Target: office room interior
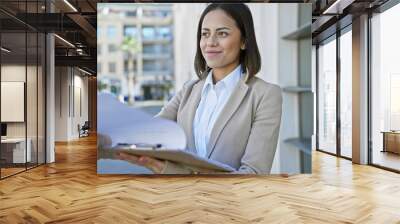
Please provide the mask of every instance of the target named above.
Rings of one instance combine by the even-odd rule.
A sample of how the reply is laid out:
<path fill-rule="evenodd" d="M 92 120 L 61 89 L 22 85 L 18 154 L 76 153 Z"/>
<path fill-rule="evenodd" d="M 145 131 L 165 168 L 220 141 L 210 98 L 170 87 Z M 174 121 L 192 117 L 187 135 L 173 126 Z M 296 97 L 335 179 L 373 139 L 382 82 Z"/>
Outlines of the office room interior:
<path fill-rule="evenodd" d="M 262 32 L 277 32 L 278 36 L 263 42 L 261 54 L 270 57 L 265 61 L 262 79 L 280 85 L 284 101 L 280 136 L 271 173 L 267 176 L 239 175 L 159 175 L 150 177 L 145 175 L 97 175 L 97 93 L 102 92 L 110 93 L 127 107 L 140 108 L 154 116 L 182 87 L 186 81 L 195 77 L 191 55 L 196 53 L 192 43 L 185 39 L 185 32 L 196 32 L 197 19 L 193 16 L 201 13 L 206 4 L 157 3 L 107 0 L 1 0 L 0 5 L 0 107 L 1 133 L 0 156 L 0 223 L 90 222 L 103 223 L 123 222 L 136 223 L 321 223 L 400 223 L 400 177 L 400 74 L 400 66 L 396 56 L 400 49 L 400 31 L 397 27 L 400 17 L 400 2 L 395 0 L 336 0 L 254 1 L 248 2 L 254 16 L 254 25 Z M 109 10 L 98 6 L 122 2 L 131 4 Z M 143 52 L 133 55 L 125 50 L 139 45 Z M 139 37 L 140 41 L 132 44 L 124 36 Z M 265 12 L 252 3 L 270 5 Z"/>

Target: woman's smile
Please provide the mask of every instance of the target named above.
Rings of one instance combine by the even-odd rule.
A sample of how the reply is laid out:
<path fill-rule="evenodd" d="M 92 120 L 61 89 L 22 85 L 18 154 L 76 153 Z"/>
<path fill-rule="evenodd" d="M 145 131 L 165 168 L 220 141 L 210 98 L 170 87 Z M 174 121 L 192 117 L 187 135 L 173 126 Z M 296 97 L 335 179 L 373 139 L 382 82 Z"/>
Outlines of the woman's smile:
<path fill-rule="evenodd" d="M 222 53 L 222 51 L 212 50 L 207 50 L 206 49 L 205 54 L 207 58 L 212 60 L 213 59 L 220 56 Z"/>

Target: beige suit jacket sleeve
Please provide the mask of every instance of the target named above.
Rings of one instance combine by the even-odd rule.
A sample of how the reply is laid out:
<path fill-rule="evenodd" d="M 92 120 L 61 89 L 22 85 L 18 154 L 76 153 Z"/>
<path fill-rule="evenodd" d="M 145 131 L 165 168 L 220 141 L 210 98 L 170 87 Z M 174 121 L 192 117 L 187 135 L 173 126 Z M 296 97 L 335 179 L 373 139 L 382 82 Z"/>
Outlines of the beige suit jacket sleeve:
<path fill-rule="evenodd" d="M 183 92 L 184 94 L 184 89 L 182 89 L 167 103 L 155 117 L 161 117 L 169 120 L 176 121 L 177 121 L 177 115 L 178 109 L 182 98 Z"/>
<path fill-rule="evenodd" d="M 246 147 L 246 149 L 241 161 L 241 165 L 235 173 L 240 174 L 269 174 L 271 169 L 278 141 L 282 109 L 282 96 L 281 89 L 277 86 L 272 86 L 262 97 L 257 107 L 250 134 Z"/>
<path fill-rule="evenodd" d="M 181 102 L 184 97 L 185 94 L 188 94 L 188 88 L 190 88 L 199 80 L 192 80 L 185 83 L 185 84 L 181 90 L 167 103 L 155 117 L 160 117 L 171 120 L 176 122 L 177 120 L 177 115 L 179 107 L 182 102 Z"/>

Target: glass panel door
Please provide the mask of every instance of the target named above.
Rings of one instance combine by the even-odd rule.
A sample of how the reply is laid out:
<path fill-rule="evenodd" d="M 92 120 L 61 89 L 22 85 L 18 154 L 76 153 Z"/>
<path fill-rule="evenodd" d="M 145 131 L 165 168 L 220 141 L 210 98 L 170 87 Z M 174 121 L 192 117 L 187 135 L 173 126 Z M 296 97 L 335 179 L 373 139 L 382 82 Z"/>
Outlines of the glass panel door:
<path fill-rule="evenodd" d="M 1 37 L 1 64 L 1 120 L 3 132 L 1 142 L 1 178 L 26 170 L 26 162 L 30 157 L 30 151 L 26 151 L 26 100 L 26 76 L 27 72 L 26 61 L 26 34 L 24 30 L 23 32 L 2 32 Z"/>
<path fill-rule="evenodd" d="M 318 121 L 318 149 L 327 152 L 336 154 L 336 92 L 336 37 L 334 36 L 325 43 L 319 46 L 318 51 Z"/>

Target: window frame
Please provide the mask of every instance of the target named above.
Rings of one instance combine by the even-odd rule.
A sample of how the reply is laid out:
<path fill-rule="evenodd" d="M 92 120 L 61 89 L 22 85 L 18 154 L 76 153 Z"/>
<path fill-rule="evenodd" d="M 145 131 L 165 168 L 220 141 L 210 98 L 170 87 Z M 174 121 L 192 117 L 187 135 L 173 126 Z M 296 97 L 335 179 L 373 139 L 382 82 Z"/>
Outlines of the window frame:
<path fill-rule="evenodd" d="M 341 36 L 348 32 L 352 32 L 352 23 L 350 23 L 345 26 L 339 30 L 325 38 L 321 40 L 316 43 L 316 104 L 316 151 L 326 153 L 337 157 L 342 158 L 349 160 L 352 160 L 352 158 L 342 155 L 341 148 L 341 123 L 340 112 L 341 96 L 340 98 L 341 92 L 340 87 L 341 81 L 340 76 L 341 78 L 340 55 L 340 41 Z M 321 45 L 328 43 L 332 41 L 336 41 L 336 102 L 336 152 L 334 153 L 330 152 L 319 147 L 320 143 L 319 138 L 319 105 L 320 101 L 319 94 L 319 86 L 320 82 L 319 69 L 319 49 Z"/>

